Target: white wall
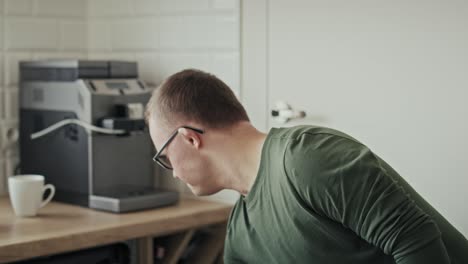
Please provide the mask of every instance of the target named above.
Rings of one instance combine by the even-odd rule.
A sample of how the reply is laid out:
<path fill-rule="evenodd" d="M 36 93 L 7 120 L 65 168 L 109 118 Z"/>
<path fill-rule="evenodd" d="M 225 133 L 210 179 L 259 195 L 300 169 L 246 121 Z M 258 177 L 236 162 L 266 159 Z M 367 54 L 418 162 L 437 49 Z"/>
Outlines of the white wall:
<path fill-rule="evenodd" d="M 12 175 L 14 166 L 18 163 L 18 146 L 9 144 L 6 135 L 9 128 L 16 128 L 18 123 L 18 61 L 23 60 L 48 58 L 111 59 L 136 60 L 139 64 L 139 71 L 142 79 L 152 86 L 159 84 L 164 78 L 177 71 L 187 68 L 198 68 L 215 74 L 222 79 L 239 95 L 240 55 L 239 0 L 45 0 L 0 0 L 0 191 L 0 195 L 6 191 L 5 184 L 7 175 Z M 234 196 L 227 191 L 213 198 L 232 201 Z M 174 183 L 166 177 L 164 183 L 186 191 L 182 185 Z"/>

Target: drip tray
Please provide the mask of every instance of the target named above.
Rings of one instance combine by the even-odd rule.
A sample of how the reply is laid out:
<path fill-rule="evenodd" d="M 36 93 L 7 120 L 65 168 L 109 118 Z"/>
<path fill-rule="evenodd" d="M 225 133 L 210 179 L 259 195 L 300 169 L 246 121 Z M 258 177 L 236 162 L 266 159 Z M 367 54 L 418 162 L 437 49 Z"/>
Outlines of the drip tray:
<path fill-rule="evenodd" d="M 179 193 L 174 191 L 170 191 L 162 189 L 150 188 L 141 188 L 133 186 L 115 186 L 115 187 L 100 191 L 90 196 L 89 204 L 90 208 L 118 213 L 120 213 L 166 206 L 177 203 L 179 199 Z"/>

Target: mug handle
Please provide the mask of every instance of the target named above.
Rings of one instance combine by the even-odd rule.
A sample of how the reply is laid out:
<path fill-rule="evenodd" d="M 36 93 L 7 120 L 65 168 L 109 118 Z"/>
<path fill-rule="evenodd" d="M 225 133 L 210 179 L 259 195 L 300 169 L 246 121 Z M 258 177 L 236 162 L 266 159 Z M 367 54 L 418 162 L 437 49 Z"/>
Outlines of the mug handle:
<path fill-rule="evenodd" d="M 46 204 L 50 202 L 53 197 L 55 193 L 55 187 L 51 184 L 46 184 L 43 189 L 43 194 L 48 188 L 50 191 L 50 192 L 47 198 L 41 203 L 40 208 L 45 206 Z"/>

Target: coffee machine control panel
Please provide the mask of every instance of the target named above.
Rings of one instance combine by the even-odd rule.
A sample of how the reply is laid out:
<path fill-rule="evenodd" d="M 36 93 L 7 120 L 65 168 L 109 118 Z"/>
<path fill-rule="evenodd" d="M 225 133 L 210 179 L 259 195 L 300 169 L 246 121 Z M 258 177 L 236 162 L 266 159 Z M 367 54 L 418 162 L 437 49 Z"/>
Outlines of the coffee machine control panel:
<path fill-rule="evenodd" d="M 88 87 L 92 93 L 98 94 L 109 95 L 125 95 L 146 93 L 148 92 L 147 88 L 144 83 L 136 79 L 97 79 L 93 80 L 87 80 Z"/>

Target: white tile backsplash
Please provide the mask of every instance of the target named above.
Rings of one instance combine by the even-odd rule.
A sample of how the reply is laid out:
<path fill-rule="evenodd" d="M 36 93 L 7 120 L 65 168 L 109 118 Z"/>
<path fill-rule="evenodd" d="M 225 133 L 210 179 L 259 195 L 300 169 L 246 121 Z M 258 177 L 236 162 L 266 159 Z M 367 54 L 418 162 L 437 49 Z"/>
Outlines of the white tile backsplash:
<path fill-rule="evenodd" d="M 235 49 L 239 49 L 239 19 L 237 16 L 228 14 L 229 15 L 207 15 L 185 16 L 164 16 L 160 18 L 160 42 L 161 48 L 172 49 L 227 49 L 231 50 Z"/>
<path fill-rule="evenodd" d="M 153 86 L 157 85 L 162 82 L 162 78 L 160 72 L 160 65 L 158 65 L 159 57 L 158 53 L 138 53 L 135 55 L 135 59 L 138 63 L 138 66 L 140 78 L 148 84 L 148 85 Z"/>
<path fill-rule="evenodd" d="M 159 72 L 161 75 L 162 79 L 166 78 L 176 72 L 189 68 L 194 68 L 207 71 L 212 68 L 212 59 L 210 54 L 206 53 L 188 53 L 172 52 L 170 53 L 161 53 L 159 57 L 158 64 Z"/>
<path fill-rule="evenodd" d="M 34 52 L 32 56 L 32 60 L 54 59 L 63 60 L 75 60 L 77 59 L 82 60 L 87 59 L 87 54 L 83 52 L 72 52 L 64 51 L 62 52 Z"/>
<path fill-rule="evenodd" d="M 240 42 L 240 25 L 239 16 L 235 15 L 226 15 L 222 16 L 220 15 L 216 15 L 212 25 L 214 25 L 213 38 L 214 46 L 218 48 L 224 48 L 236 50 L 239 50 Z"/>
<path fill-rule="evenodd" d="M 87 29 L 88 29 L 87 35 L 88 39 L 88 44 L 87 48 L 89 51 L 102 50 L 110 50 L 111 48 L 110 25 L 110 21 L 106 19 L 99 19 L 89 18 L 88 23 Z"/>
<path fill-rule="evenodd" d="M 5 11 L 7 15 L 32 15 L 33 12 L 34 0 L 5 0 Z"/>
<path fill-rule="evenodd" d="M 6 48 L 9 50 L 44 49 L 52 50 L 58 48 L 58 24 L 56 19 L 33 18 L 9 18 L 5 23 L 5 31 Z"/>
<path fill-rule="evenodd" d="M 63 50 L 85 50 L 87 46 L 87 30 L 86 32 L 87 24 L 83 21 L 71 22 L 67 22 L 69 21 L 60 23 L 60 35 L 61 39 L 60 44 L 60 48 Z"/>
<path fill-rule="evenodd" d="M 86 14 L 86 2 L 81 0 L 40 0 L 36 0 L 36 7 L 37 9 L 35 13 L 38 15 L 43 16 L 77 17 L 84 17 Z"/>
<path fill-rule="evenodd" d="M 187 41 L 188 37 L 184 32 L 188 32 L 189 26 L 185 23 L 181 17 L 173 16 L 167 17 L 161 17 L 159 22 L 160 24 L 160 47 L 163 49 L 177 49 L 185 46 L 185 42 Z"/>
<path fill-rule="evenodd" d="M 7 152 L 12 149 L 16 148 L 18 144 L 18 120 L 8 119 L 4 119 L 0 128 L 0 143 L 1 157 L 8 157 Z"/>
<path fill-rule="evenodd" d="M 16 173 L 16 169 L 19 164 L 19 157 L 17 156 L 13 156 L 11 157 L 7 157 L 9 158 L 5 159 L 5 178 L 7 178 L 10 176 L 18 174 Z"/>
<path fill-rule="evenodd" d="M 158 29 L 158 23 L 157 18 L 131 18 L 129 19 L 119 19 L 112 22 L 111 27 L 111 42 L 112 50 L 118 51 L 121 50 L 153 50 L 158 48 L 158 36 L 159 38 Z"/>
<path fill-rule="evenodd" d="M 7 160 L 11 158 L 18 158 L 19 160 L 19 145 L 20 144 L 16 143 L 12 145 L 7 149 L 5 150 L 5 154 L 4 156 L 6 160 Z"/>
<path fill-rule="evenodd" d="M 240 0 L 212 0 L 212 4 L 214 8 L 218 9 L 229 10 L 238 10 L 240 7 Z"/>
<path fill-rule="evenodd" d="M 4 89 L 4 100 L 5 110 L 4 108 L 5 113 L 4 113 L 6 118 L 9 119 L 16 119 L 19 117 L 19 113 L 18 92 L 18 88 L 16 87 L 10 87 L 12 88 Z"/>
<path fill-rule="evenodd" d="M 188 68 L 196 68 L 214 73 L 229 85 L 238 95 L 240 79 L 239 66 L 240 41 L 239 0 L 58 0 L 0 0 L 0 49 L 0 126 L 17 125 L 18 119 L 18 62 L 22 60 L 41 59 L 68 59 L 133 60 L 138 62 L 140 77 L 150 85 L 155 86 L 161 83 L 163 79 L 176 72 Z M 1 150 L 0 155 L 0 190 L 6 175 L 11 175 L 15 166 L 18 162 L 18 151 L 17 146 L 9 150 Z M 176 184 L 181 191 L 187 191 L 183 184 Z"/>
<path fill-rule="evenodd" d="M 88 0 L 88 15 L 92 17 L 120 16 L 131 15 L 133 12 L 133 5 L 131 5 L 132 0 Z"/>
<path fill-rule="evenodd" d="M 161 48 L 170 49 L 181 49 L 204 48 L 208 48 L 213 47 L 213 41 L 216 37 L 212 35 L 214 30 L 213 21 L 213 17 L 202 15 L 200 16 L 167 16 L 161 17 L 161 22 L 160 42 Z"/>
<path fill-rule="evenodd" d="M 17 85 L 19 76 L 19 61 L 27 60 L 31 60 L 33 55 L 29 52 L 15 53 L 17 52 L 7 52 L 9 53 L 5 53 L 4 59 L 5 61 L 4 66 L 5 64 L 4 73 L 5 78 L 4 82 L 5 86 L 10 87 L 8 86 L 13 86 Z"/>
<path fill-rule="evenodd" d="M 88 55 L 88 59 L 93 60 L 121 60 L 134 61 L 135 59 L 135 55 L 134 53 L 122 52 L 119 53 L 115 52 L 108 52 L 106 53 L 91 53 Z"/>
<path fill-rule="evenodd" d="M 211 6 L 210 2 L 212 1 L 210 0 L 199 0 L 195 1 L 191 0 L 160 0 L 160 8 L 162 13 L 171 13 L 182 12 L 186 13 L 199 11 L 204 10 L 209 10 Z"/>
<path fill-rule="evenodd" d="M 160 13 L 160 1 L 158 0 L 134 0 L 136 1 L 132 1 L 134 5 L 135 14 L 138 15 L 155 15 L 159 13 Z"/>

